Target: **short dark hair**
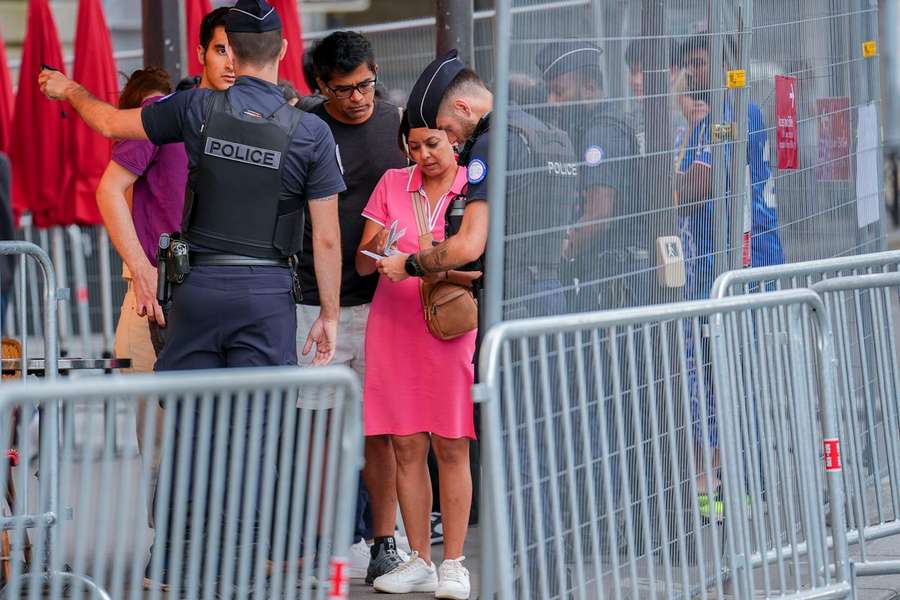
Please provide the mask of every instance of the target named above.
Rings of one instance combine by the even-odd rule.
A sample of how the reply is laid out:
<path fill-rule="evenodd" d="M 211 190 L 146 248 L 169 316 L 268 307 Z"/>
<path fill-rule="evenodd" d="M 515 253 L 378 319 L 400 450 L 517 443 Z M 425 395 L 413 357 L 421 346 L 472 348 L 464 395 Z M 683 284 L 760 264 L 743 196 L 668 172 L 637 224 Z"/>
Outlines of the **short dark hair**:
<path fill-rule="evenodd" d="M 241 32 L 229 32 L 228 37 L 230 46 L 234 55 L 240 62 L 249 64 L 259 67 L 269 64 L 277 60 L 282 48 L 282 30 L 278 29 L 261 33 Z"/>
<path fill-rule="evenodd" d="M 411 130 L 411 126 L 409 120 L 408 115 L 406 110 L 404 110 L 401 117 L 398 133 L 398 145 L 401 151 L 404 155 L 408 155 L 408 138 Z"/>
<path fill-rule="evenodd" d="M 316 76 L 324 82 L 330 82 L 335 75 L 342 75 L 352 72 L 364 64 L 368 66 L 374 74 L 376 67 L 374 53 L 371 43 L 366 37 L 359 33 L 351 31 L 336 31 L 323 39 L 316 45 L 313 51 L 313 64 Z"/>
<path fill-rule="evenodd" d="M 303 73 L 304 79 L 311 93 L 315 93 L 319 91 L 319 86 L 316 79 L 316 75 L 312 52 L 304 52 L 303 57 Z"/>
<path fill-rule="evenodd" d="M 199 39 L 200 44 L 205 51 L 207 49 L 214 35 L 215 29 L 219 27 L 225 27 L 225 19 L 230 10 L 230 7 L 221 7 L 213 10 L 204 16 L 200 24 Z"/>
<path fill-rule="evenodd" d="M 626 48 L 624 57 L 626 65 L 630 68 L 643 67 L 653 49 L 653 40 L 645 38 L 639 38 L 631 41 Z"/>
<path fill-rule="evenodd" d="M 473 70 L 469 68 L 464 68 L 452 80 L 445 90 L 443 98 L 453 97 L 461 90 L 469 86 L 477 86 L 487 90 L 487 87 L 479 75 Z"/>
<path fill-rule="evenodd" d="M 699 34 L 685 39 L 678 47 L 676 54 L 677 64 L 684 68 L 686 56 L 696 51 L 705 51 L 708 55 L 710 50 L 708 35 L 704 34 Z"/>
<path fill-rule="evenodd" d="M 167 71 L 159 67 L 150 66 L 134 71 L 128 79 L 121 93 L 118 105 L 119 109 L 128 109 L 139 108 L 148 95 L 155 92 L 165 95 L 171 93 L 172 89 L 170 78 Z"/>

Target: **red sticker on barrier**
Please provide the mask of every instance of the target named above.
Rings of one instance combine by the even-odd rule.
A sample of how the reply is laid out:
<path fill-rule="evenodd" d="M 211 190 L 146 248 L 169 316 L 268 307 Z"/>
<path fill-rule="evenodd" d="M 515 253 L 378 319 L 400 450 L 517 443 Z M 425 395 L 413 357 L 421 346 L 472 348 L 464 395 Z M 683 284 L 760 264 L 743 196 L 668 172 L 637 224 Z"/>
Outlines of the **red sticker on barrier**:
<path fill-rule="evenodd" d="M 79 287 L 76 291 L 76 298 L 78 303 L 81 304 L 87 303 L 89 300 L 88 290 L 87 287 Z"/>
<path fill-rule="evenodd" d="M 840 446 L 839 439 L 835 438 L 823 440 L 824 449 L 825 471 L 840 471 L 842 467 L 841 463 Z"/>
<path fill-rule="evenodd" d="M 750 232 L 746 232 L 743 234 L 742 249 L 742 267 L 747 268 L 752 266 L 752 237 Z"/>
<path fill-rule="evenodd" d="M 349 577 L 348 562 L 346 558 L 340 557 L 332 557 L 330 565 L 330 570 L 331 576 L 330 581 L 329 598 L 334 599 L 347 600 L 349 592 Z"/>

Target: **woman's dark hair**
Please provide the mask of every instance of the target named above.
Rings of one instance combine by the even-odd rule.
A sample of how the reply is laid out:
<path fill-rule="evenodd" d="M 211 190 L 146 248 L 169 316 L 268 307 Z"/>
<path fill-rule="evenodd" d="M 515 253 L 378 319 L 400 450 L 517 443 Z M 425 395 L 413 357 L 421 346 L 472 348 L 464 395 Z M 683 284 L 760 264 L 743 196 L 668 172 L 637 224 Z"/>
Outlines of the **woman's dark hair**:
<path fill-rule="evenodd" d="M 359 33 L 351 31 L 337 31 L 322 39 L 315 47 L 312 53 L 315 72 L 317 77 L 327 84 L 336 75 L 342 75 L 350 73 L 365 63 L 374 74 L 376 67 L 373 48 L 368 39 Z"/>
<path fill-rule="evenodd" d="M 225 27 L 225 21 L 230 9 L 229 7 L 221 7 L 211 11 L 204 16 L 200 24 L 199 39 L 200 44 L 205 51 L 207 49 L 214 35 L 215 29 L 219 27 Z"/>
<path fill-rule="evenodd" d="M 299 100 L 300 97 L 298 92 L 290 81 L 282 79 L 278 81 L 278 86 L 282 88 L 284 99 L 289 102 L 294 99 Z"/>
<path fill-rule="evenodd" d="M 408 156 L 408 139 L 411 128 L 406 109 L 405 111 L 404 109 L 400 122 L 397 139 L 399 148 L 403 154 Z"/>
<path fill-rule="evenodd" d="M 260 33 L 238 32 L 229 32 L 228 37 L 230 46 L 234 55 L 241 63 L 248 64 L 258 67 L 263 67 L 277 60 L 282 48 L 282 29 Z"/>
<path fill-rule="evenodd" d="M 119 109 L 128 109 L 139 108 L 147 96 L 155 92 L 165 95 L 171 93 L 172 89 L 171 83 L 168 73 L 160 67 L 150 66 L 133 72 L 121 93 L 118 105 Z"/>

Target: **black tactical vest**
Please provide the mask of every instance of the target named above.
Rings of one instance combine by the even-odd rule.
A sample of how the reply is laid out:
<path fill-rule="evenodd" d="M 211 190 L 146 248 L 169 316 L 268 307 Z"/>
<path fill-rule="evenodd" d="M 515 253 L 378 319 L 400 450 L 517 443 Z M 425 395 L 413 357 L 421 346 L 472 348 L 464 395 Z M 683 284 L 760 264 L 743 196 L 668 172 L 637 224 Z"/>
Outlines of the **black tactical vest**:
<path fill-rule="evenodd" d="M 506 235 L 509 240 L 506 247 L 506 263 L 511 269 L 536 268 L 546 277 L 555 277 L 561 261 L 563 240 L 567 230 L 574 222 L 578 195 L 577 164 L 569 137 L 561 130 L 546 124 L 519 111 L 511 111 L 509 117 L 509 135 L 518 135 L 525 143 L 528 153 L 524 168 L 509 172 L 509 187 L 517 191 L 507 194 L 506 212 L 507 216 Z"/>
<path fill-rule="evenodd" d="M 295 254 L 301 249 L 304 215 L 303 207 L 296 197 L 287 193 L 282 186 L 282 172 L 292 136 L 302 117 L 302 113 L 285 104 L 268 117 L 235 114 L 226 92 L 212 92 L 204 104 L 204 119 L 201 156 L 197 165 L 190 173 L 183 223 L 184 236 L 190 242 L 220 252 L 259 258 L 281 258 Z"/>

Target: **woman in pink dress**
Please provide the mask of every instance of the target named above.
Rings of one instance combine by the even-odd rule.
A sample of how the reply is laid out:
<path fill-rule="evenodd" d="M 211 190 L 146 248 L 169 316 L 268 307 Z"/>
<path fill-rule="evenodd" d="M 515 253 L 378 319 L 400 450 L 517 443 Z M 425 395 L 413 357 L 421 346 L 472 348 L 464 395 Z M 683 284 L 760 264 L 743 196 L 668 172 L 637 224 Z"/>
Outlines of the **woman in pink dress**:
<path fill-rule="evenodd" d="M 474 375 L 472 361 L 476 338 L 475 331 L 446 342 L 435 338 L 426 327 L 418 277 L 394 283 L 382 276 L 378 283 L 367 324 L 365 353 L 367 366 L 364 385 L 364 427 L 366 436 L 390 436 L 396 454 L 398 498 L 413 554 L 408 563 L 375 580 L 375 590 L 397 593 L 435 591 L 438 598 L 468 598 L 468 571 L 461 565 L 464 540 L 468 523 L 472 489 L 469 461 L 469 441 L 475 437 L 471 389 Z M 445 215 L 449 203 L 466 189 L 466 169 L 457 166 L 454 152 L 444 132 L 422 128 L 409 129 L 404 117 L 400 138 L 415 166 L 387 171 L 376 187 L 362 215 L 367 219 L 360 249 L 382 254 L 392 224 L 397 221 L 397 231 L 406 231 L 394 248 L 407 254 L 420 250 L 414 201 L 421 201 L 435 242 L 445 240 Z M 438 463 L 444 538 L 444 563 L 436 570 L 430 559 L 430 517 L 432 494 L 427 463 L 429 444 L 433 447 Z M 376 272 L 376 261 L 360 252 L 356 259 L 357 270 L 363 275 Z"/>

